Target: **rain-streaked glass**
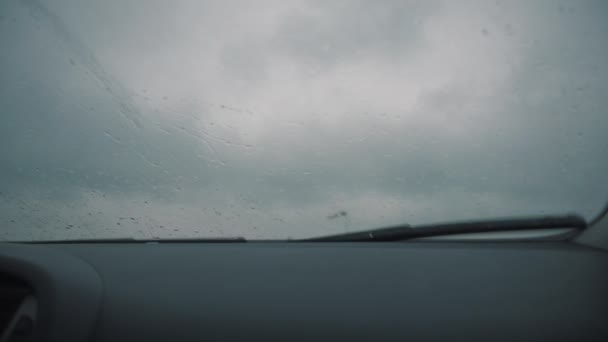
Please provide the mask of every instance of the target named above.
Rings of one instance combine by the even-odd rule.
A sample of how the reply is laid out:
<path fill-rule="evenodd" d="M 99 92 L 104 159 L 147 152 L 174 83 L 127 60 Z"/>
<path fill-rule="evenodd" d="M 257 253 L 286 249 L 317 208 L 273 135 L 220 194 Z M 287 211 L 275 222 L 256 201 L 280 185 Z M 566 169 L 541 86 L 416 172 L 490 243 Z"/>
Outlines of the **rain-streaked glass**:
<path fill-rule="evenodd" d="M 299 238 L 409 222 L 413 224 L 546 214 L 577 213 L 591 219 L 608 200 L 608 1 L 363 1 L 102 0 L 4 0 L 0 4 L 0 240 L 35 240 L 125 237 L 156 238 L 241 236 L 252 239 Z"/>

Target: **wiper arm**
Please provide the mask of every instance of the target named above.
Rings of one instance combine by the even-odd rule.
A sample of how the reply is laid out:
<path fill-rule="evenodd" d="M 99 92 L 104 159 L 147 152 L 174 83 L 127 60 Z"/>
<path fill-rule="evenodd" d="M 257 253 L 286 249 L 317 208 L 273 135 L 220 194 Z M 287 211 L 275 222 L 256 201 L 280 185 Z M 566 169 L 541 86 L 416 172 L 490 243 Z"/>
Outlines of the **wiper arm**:
<path fill-rule="evenodd" d="M 514 231 L 523 230 L 535 230 L 559 228 L 569 228 L 579 230 L 584 230 L 587 226 L 586 220 L 577 215 L 568 215 L 564 216 L 547 216 L 527 218 L 505 219 L 478 221 L 438 224 L 424 225 L 419 226 L 401 225 L 342 234 L 332 235 L 291 241 L 324 242 L 391 241 L 397 241 L 425 237 L 459 234 Z"/>

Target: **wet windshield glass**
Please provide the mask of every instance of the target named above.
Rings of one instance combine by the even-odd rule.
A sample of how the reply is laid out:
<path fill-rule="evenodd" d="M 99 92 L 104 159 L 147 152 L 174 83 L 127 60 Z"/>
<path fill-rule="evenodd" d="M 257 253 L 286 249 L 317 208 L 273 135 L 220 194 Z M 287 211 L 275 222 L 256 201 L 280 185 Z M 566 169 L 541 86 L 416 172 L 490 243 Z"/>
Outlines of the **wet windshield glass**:
<path fill-rule="evenodd" d="M 118 237 L 155 238 L 241 236 L 252 239 L 300 238 L 405 223 L 413 224 L 527 215 L 578 213 L 590 219 L 608 200 L 608 114 L 608 4 L 601 1 L 284 1 L 159 1 L 5 0 L 0 8 L 0 240 L 88 239 Z"/>

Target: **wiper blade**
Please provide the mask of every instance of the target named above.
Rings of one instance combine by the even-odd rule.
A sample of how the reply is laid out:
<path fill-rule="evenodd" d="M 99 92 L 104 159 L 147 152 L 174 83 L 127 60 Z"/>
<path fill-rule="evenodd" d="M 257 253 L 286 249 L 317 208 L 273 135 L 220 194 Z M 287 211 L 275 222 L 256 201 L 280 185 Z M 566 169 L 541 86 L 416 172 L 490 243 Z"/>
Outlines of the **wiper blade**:
<path fill-rule="evenodd" d="M 586 220 L 577 215 L 567 215 L 563 216 L 548 216 L 525 218 L 490 220 L 412 226 L 408 224 L 362 231 L 297 240 L 291 241 L 322 242 L 392 241 L 397 241 L 424 237 L 448 235 L 476 233 L 499 232 L 525 230 L 535 230 L 561 228 L 569 228 L 577 230 L 584 230 L 587 226 Z"/>

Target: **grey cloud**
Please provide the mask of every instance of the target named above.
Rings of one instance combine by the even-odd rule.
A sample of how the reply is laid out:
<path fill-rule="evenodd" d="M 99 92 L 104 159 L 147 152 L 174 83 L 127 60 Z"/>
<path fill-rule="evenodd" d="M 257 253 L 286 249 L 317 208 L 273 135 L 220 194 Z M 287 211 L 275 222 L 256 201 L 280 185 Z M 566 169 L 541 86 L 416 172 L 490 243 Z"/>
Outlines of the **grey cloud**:
<path fill-rule="evenodd" d="M 591 1 L 577 6 L 504 3 L 505 17 L 495 21 L 485 18 L 499 9 L 480 6 L 479 12 L 458 11 L 452 2 L 278 2 L 270 23 L 258 23 L 256 17 L 219 2 L 187 3 L 200 13 L 200 28 L 192 17 L 185 21 L 194 28 L 190 37 L 181 27 L 186 10 L 157 3 L 150 5 L 150 16 L 136 15 L 131 23 L 106 4 L 97 9 L 117 22 L 104 28 L 116 34 L 115 41 L 97 31 L 101 23 L 92 24 L 55 5 L 32 1 L 6 3 L 0 23 L 0 41 L 6 49 L 0 55 L 0 69 L 11 84 L 0 91 L 1 119 L 0 132 L 0 212 L 5 220 L 5 238 L 97 237 L 107 235 L 166 236 L 177 235 L 239 235 L 274 238 L 311 235 L 408 221 L 414 223 L 471 218 L 575 211 L 590 217 L 603 205 L 608 189 L 605 185 L 607 141 L 602 131 L 606 129 L 606 46 L 599 41 L 607 33 L 605 8 Z M 313 64 L 321 68 L 318 74 L 306 77 L 302 70 Z M 347 210 L 349 218 L 327 219 L 332 213 Z M 471 50 L 463 51 L 449 41 L 456 39 Z M 17 230 L 24 223 L 34 227 L 29 230 Z M 242 19 L 242 28 L 228 24 Z"/>
<path fill-rule="evenodd" d="M 436 1 L 402 1 L 388 0 L 371 2 L 358 0 L 359 1 L 310 1 L 305 6 L 285 15 L 273 40 L 277 49 L 288 54 L 290 58 L 326 67 L 339 64 L 371 54 L 380 58 L 392 59 L 403 58 L 416 49 L 420 41 L 420 32 L 424 21 L 438 6 Z"/>

